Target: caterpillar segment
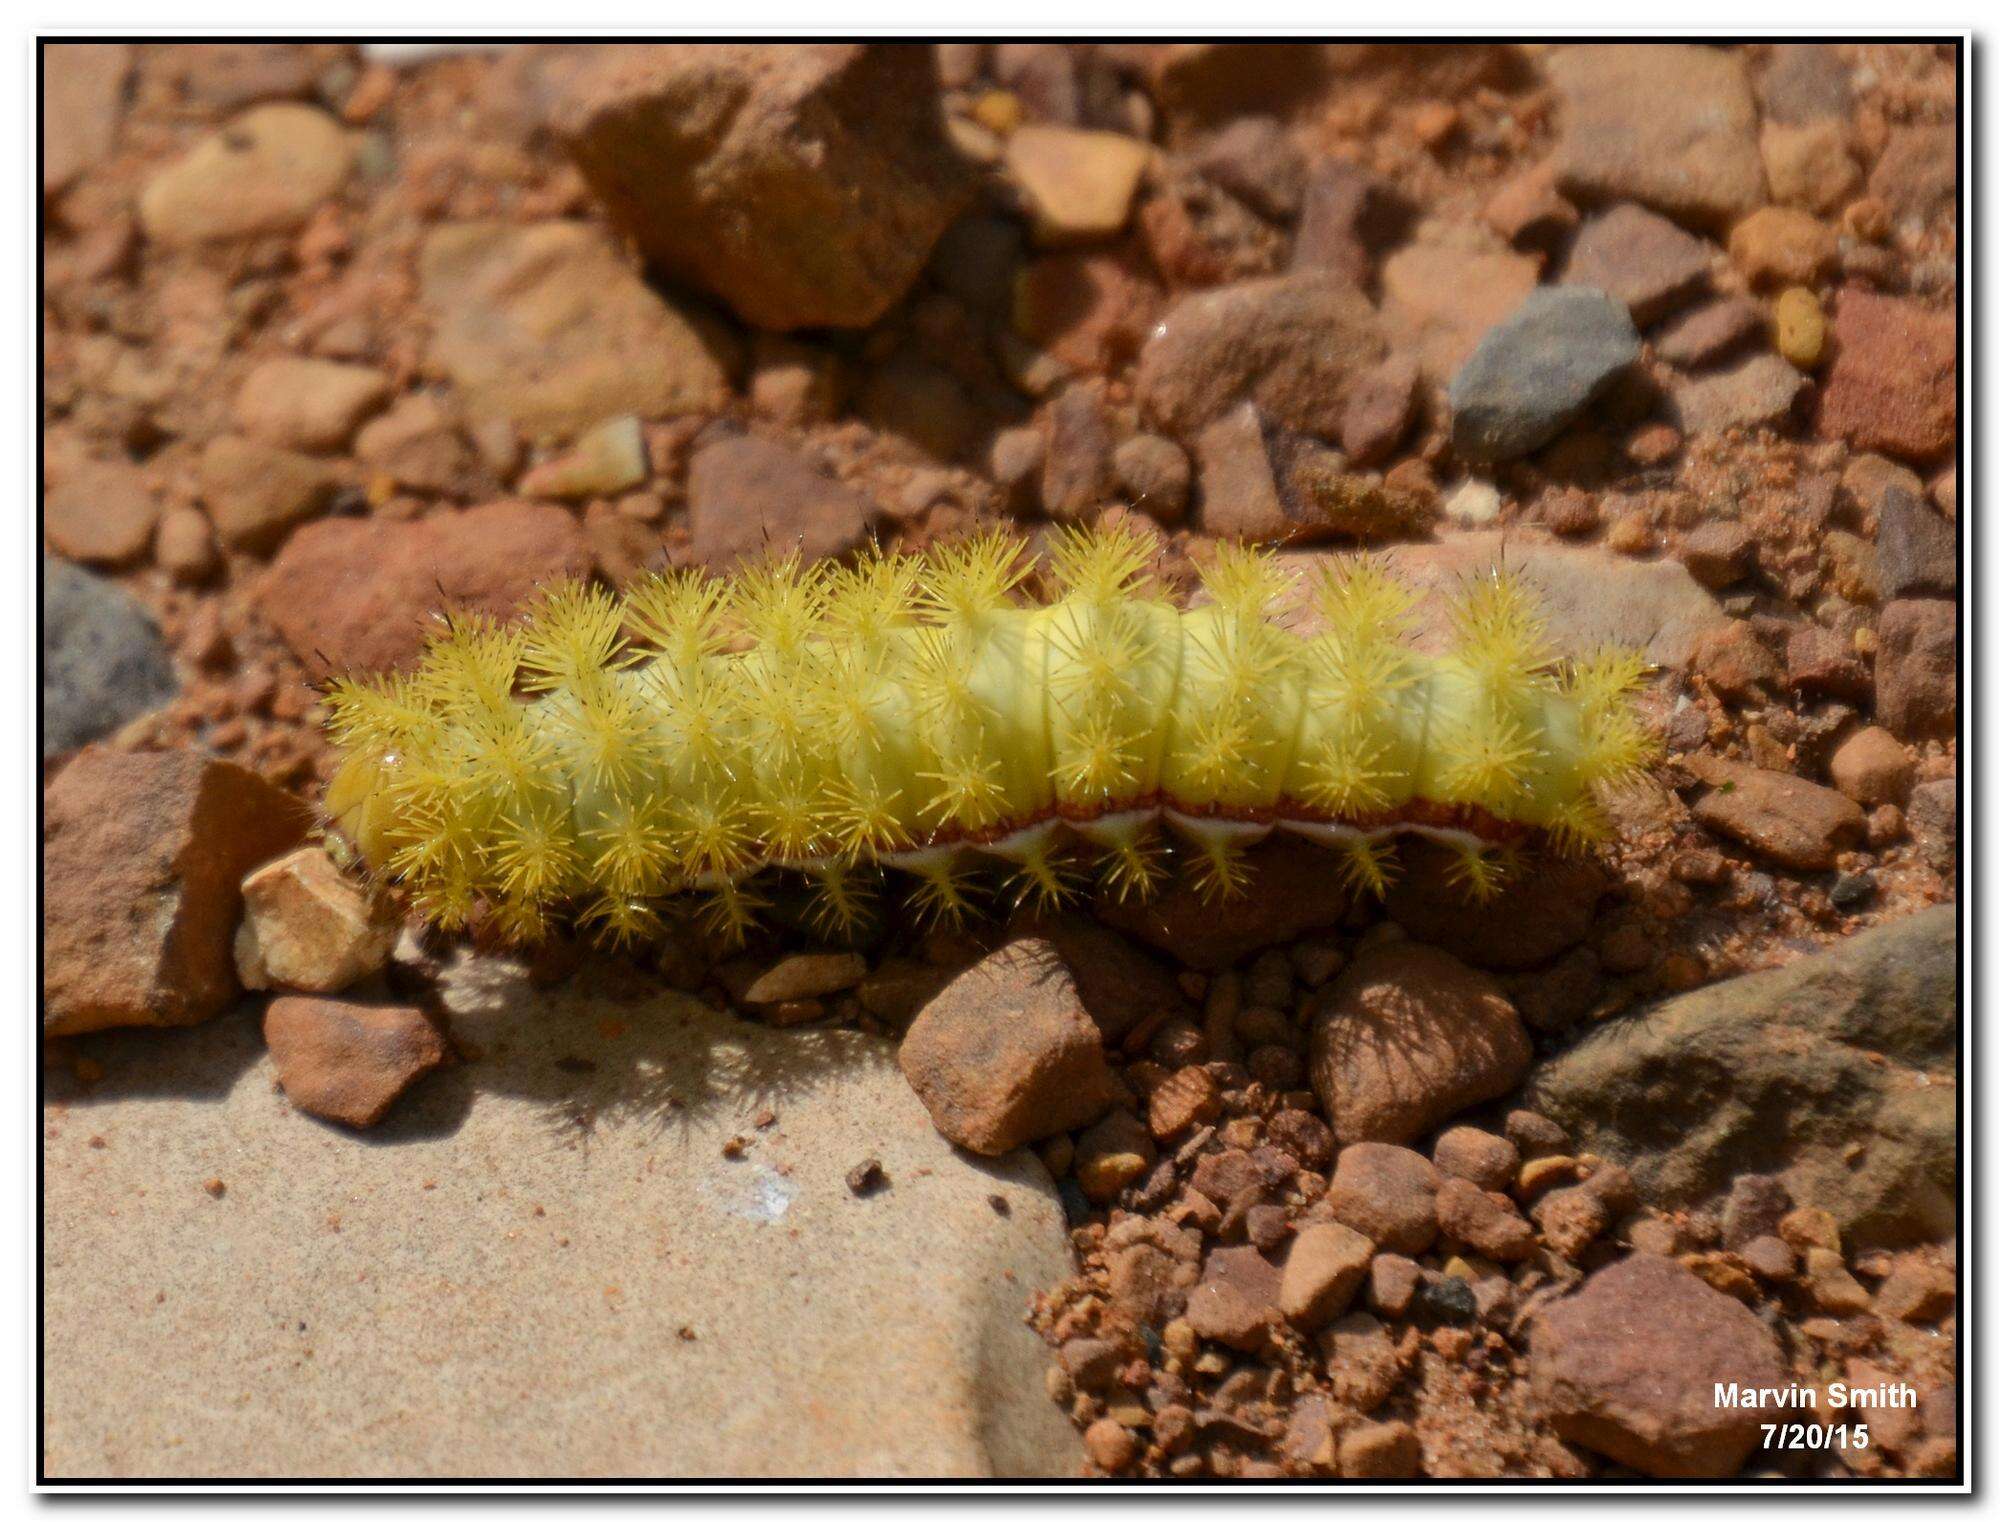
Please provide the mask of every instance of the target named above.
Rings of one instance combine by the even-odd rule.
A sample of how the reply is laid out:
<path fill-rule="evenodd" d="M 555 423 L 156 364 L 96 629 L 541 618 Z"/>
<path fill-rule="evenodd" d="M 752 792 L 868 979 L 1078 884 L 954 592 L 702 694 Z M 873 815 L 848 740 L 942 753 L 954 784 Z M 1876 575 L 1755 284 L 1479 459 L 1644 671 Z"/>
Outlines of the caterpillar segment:
<path fill-rule="evenodd" d="M 1529 590 L 1498 571 L 1466 583 L 1452 609 L 1451 646 L 1438 656 L 1414 648 L 1412 595 L 1372 560 L 1323 563 L 1306 590 L 1318 631 L 1301 639 L 1278 616 L 1290 573 L 1269 553 L 1223 545 L 1203 572 L 1203 596 L 1184 609 L 1148 578 L 1149 547 L 1129 530 L 1072 529 L 1053 538 L 1040 598 L 1024 593 L 1029 568 L 1016 540 L 983 536 L 915 558 L 874 552 L 845 567 L 777 558 L 727 583 L 692 572 L 652 577 L 620 599 L 580 582 L 551 587 L 517 625 L 464 615 L 447 619 L 412 674 L 338 680 L 329 688 L 330 731 L 343 756 L 325 801 L 332 822 L 371 868 L 402 886 L 425 917 L 452 929 L 480 914 L 502 935 L 530 942 L 567 919 L 617 944 L 650 936 L 664 903 L 692 892 L 714 931 L 740 937 L 762 907 L 761 874 L 791 870 L 817 883 L 817 920 L 831 935 L 856 925 L 884 871 L 909 877 L 917 913 L 952 920 L 982 907 L 982 860 L 1005 868 L 1017 900 L 1051 908 L 1100 882 L 1123 897 L 1155 892 L 1178 855 L 1204 894 L 1246 892 L 1245 849 L 1277 828 L 1318 841 L 1357 892 L 1385 892 L 1399 835 L 1418 833 L 1457 851 L 1456 879 L 1473 898 L 1492 895 L 1524 846 L 1579 852 L 1608 834 L 1603 794 L 1647 766 L 1653 751 L 1631 700 L 1647 669 L 1630 650 L 1557 661 Z"/>

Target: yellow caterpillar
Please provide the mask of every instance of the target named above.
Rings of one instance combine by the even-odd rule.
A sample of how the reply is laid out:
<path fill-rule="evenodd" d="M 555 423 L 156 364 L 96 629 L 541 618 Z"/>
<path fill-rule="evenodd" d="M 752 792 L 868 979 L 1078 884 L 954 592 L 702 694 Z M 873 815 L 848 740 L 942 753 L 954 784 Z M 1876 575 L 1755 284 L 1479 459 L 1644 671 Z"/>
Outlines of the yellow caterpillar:
<path fill-rule="evenodd" d="M 451 617 L 413 674 L 334 682 L 329 727 L 344 756 L 326 797 L 329 815 L 370 866 L 401 884 L 430 921 L 455 929 L 481 906 L 502 936 L 532 942 L 564 911 L 616 943 L 646 935 L 665 896 L 699 890 L 717 927 L 740 934 L 758 906 L 751 880 L 771 867 L 813 875 L 830 926 L 852 923 L 877 868 L 913 874 L 922 907 L 957 915 L 978 857 L 1004 859 L 1032 898 L 1051 904 L 1076 888 L 1078 861 L 1095 859 L 1116 892 L 1147 893 L 1163 872 L 1162 822 L 1191 847 L 1201 888 L 1222 895 L 1242 889 L 1241 850 L 1276 827 L 1334 846 L 1357 888 L 1383 889 L 1394 835 L 1414 831 L 1454 845 L 1468 891 L 1490 894 L 1518 844 L 1539 840 L 1574 851 L 1608 832 L 1599 794 L 1647 764 L 1651 746 L 1629 699 L 1645 668 L 1635 651 L 1557 663 L 1530 595 L 1502 573 L 1469 582 L 1453 608 L 1454 648 L 1432 657 L 1410 646 L 1412 597 L 1374 563 L 1355 560 L 1317 574 L 1308 590 L 1319 631 L 1300 639 L 1276 621 L 1286 574 L 1268 553 L 1223 545 L 1203 573 L 1204 601 L 1183 611 L 1145 576 L 1150 547 L 1129 531 L 1065 530 L 1051 540 L 1047 601 L 1021 598 L 1028 572 L 1017 541 L 992 535 L 912 557 L 876 553 L 849 567 L 775 560 L 726 583 L 695 572 L 652 577 L 620 600 L 582 583 L 552 588 L 520 625 Z"/>

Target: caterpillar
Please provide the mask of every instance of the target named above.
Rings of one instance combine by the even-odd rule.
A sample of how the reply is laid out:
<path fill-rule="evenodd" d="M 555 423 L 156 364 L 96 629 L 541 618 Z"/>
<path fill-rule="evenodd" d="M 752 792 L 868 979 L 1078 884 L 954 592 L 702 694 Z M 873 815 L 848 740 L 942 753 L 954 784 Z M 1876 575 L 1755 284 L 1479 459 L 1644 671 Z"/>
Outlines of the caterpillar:
<path fill-rule="evenodd" d="M 1051 535 L 1036 599 L 1022 544 L 994 533 L 913 556 L 873 551 L 846 565 L 772 556 L 726 582 L 695 570 L 653 575 L 617 596 L 579 581 L 548 587 L 520 622 L 446 614 L 414 671 L 330 682 L 327 723 L 340 757 L 325 799 L 330 820 L 371 870 L 398 883 L 424 918 L 447 930 L 479 921 L 509 941 L 532 944 L 564 916 L 615 945 L 648 936 L 675 895 L 699 892 L 710 928 L 739 940 L 764 904 L 756 880 L 772 868 L 806 874 L 817 886 L 814 912 L 829 932 L 854 927 L 883 868 L 907 874 L 919 911 L 951 919 L 969 911 L 979 863 L 997 860 L 1032 907 L 1053 906 L 1080 890 L 1094 865 L 1109 892 L 1146 895 L 1160 884 L 1173 841 L 1207 895 L 1244 891 L 1243 850 L 1277 828 L 1327 844 L 1356 890 L 1384 891 L 1398 834 L 1423 834 L 1457 849 L 1455 875 L 1470 895 L 1490 896 L 1525 845 L 1575 853 L 1609 833 L 1604 792 L 1649 764 L 1652 744 L 1631 700 L 1647 669 L 1639 653 L 1611 647 L 1576 661 L 1556 660 L 1536 601 L 1516 577 L 1498 571 L 1466 581 L 1450 608 L 1450 649 L 1430 656 L 1413 645 L 1414 595 L 1372 559 L 1328 563 L 1304 587 L 1317 630 L 1295 635 L 1278 612 L 1289 575 L 1269 552 L 1222 543 L 1201 573 L 1202 595 L 1183 608 L 1149 572 L 1152 546 L 1130 529 L 1079 528 Z"/>

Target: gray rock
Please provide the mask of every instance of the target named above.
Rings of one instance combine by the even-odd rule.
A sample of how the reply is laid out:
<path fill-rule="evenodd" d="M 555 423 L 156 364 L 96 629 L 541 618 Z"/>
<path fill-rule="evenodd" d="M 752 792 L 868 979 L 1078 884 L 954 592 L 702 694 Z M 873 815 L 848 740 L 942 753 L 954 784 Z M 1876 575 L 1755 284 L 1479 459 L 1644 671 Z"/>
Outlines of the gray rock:
<path fill-rule="evenodd" d="M 1860 935 L 1841 947 L 1776 970 L 1746 975 L 1666 1001 L 1639 1015 L 1603 1026 L 1532 1076 L 1521 1103 L 1562 1125 L 1579 1151 L 1593 1151 L 1629 1166 L 1645 1199 L 1664 1207 L 1696 1207 L 1722 1198 L 1740 1173 L 1776 1174 L 1796 1203 L 1828 1209 L 1854 1246 L 1892 1246 L 1949 1236 L 1955 1228 L 1957 962 L 1954 906 L 1946 905 Z"/>
<path fill-rule="evenodd" d="M 43 759 L 75 749 L 168 702 L 180 687 L 164 641 L 149 615 L 118 586 L 53 557 L 43 555 L 44 596 L 42 634 Z"/>
<path fill-rule="evenodd" d="M 1488 333 L 1454 377 L 1448 391 L 1454 451 L 1469 463 L 1491 463 L 1519 457 L 1552 440 L 1639 356 L 1639 335 L 1625 306 L 1593 288 L 1579 286 L 1536 289 L 1508 318 Z"/>
<path fill-rule="evenodd" d="M 1022 1319 L 1032 1296 L 1071 1271 L 1057 1192 L 1031 1154 L 969 1162 L 937 1135 L 883 1043 L 850 1031 L 772 1031 L 653 988 L 641 998 L 594 969 L 560 989 L 536 988 L 513 966 L 468 956 L 446 974 L 444 1005 L 460 1048 L 479 1055 L 431 1074 L 363 1144 L 297 1115 L 277 1091 L 250 1013 L 171 1034 L 88 1037 L 107 1074 L 88 1094 L 64 1073 L 51 1076 L 44 1204 L 47 1472 L 70 1478 L 128 1475 L 701 1477 L 1068 1476 L 1083 1450 L 1043 1386 L 1049 1355 Z M 845 1174 L 870 1158 L 887 1182 L 856 1197 Z"/>
<path fill-rule="evenodd" d="M 1884 601 L 1922 594 L 1951 595 L 1958 589 L 1956 536 L 1952 525 L 1907 487 L 1892 483 L 1882 494 L 1876 540 L 1878 585 Z"/>

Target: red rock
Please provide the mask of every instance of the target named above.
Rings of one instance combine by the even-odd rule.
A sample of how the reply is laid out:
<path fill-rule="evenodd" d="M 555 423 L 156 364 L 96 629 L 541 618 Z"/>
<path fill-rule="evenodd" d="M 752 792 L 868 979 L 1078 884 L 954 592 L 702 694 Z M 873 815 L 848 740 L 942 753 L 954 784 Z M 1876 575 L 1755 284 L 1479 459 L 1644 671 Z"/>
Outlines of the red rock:
<path fill-rule="evenodd" d="M 1673 408 L 1683 432 L 1691 435 L 1723 433 L 1731 429 L 1783 425 L 1790 417 L 1807 384 L 1796 368 L 1778 355 L 1765 353 L 1749 357 L 1728 369 L 1682 381 L 1672 388 Z"/>
<path fill-rule="evenodd" d="M 1163 179 L 1142 206 L 1138 221 L 1145 250 L 1159 276 L 1173 288 L 1216 286 L 1269 274 L 1279 266 L 1283 243 L 1277 231 L 1230 194 L 1196 173 L 1173 171 L 1170 161 Z"/>
<path fill-rule="evenodd" d="M 43 797 L 43 1031 L 52 1036 L 126 1025 L 167 1026 L 199 1023 L 222 1010 L 240 991 L 230 946 L 242 905 L 241 882 L 247 869 L 298 844 L 310 822 L 307 810 L 296 800 L 245 769 L 191 752 L 122 754 L 94 748 L 80 753 L 56 776 Z"/>
<path fill-rule="evenodd" d="M 1398 1319 L 1408 1310 L 1421 1279 L 1422 1270 L 1415 1260 L 1403 1255 L 1383 1252 L 1377 1253 L 1370 1265 L 1368 1300 L 1370 1307 L 1381 1315 Z"/>
<path fill-rule="evenodd" d="M 1305 194 L 1306 168 L 1302 154 L 1288 136 L 1282 123 L 1273 117 L 1252 115 L 1231 121 L 1192 156 L 1199 171 L 1264 216 L 1275 221 L 1289 221 L 1298 214 Z"/>
<path fill-rule="evenodd" d="M 1413 417 L 1421 373 L 1415 361 L 1406 355 L 1393 355 L 1358 378 L 1342 416 L 1339 439 L 1342 448 L 1356 464 L 1371 464 L 1391 455 L 1408 430 Z"/>
<path fill-rule="evenodd" d="M 1187 1013 L 1187 1003 L 1171 973 L 1117 934 L 1084 914 L 1068 913 L 1053 918 L 1019 917 L 1009 923 L 1010 936 L 1038 936 L 1053 944 L 1075 982 L 1083 1006 L 1108 1043 L 1118 1042 L 1137 1026 L 1157 1015 L 1171 1017 Z"/>
<path fill-rule="evenodd" d="M 1355 378 L 1382 357 L 1384 346 L 1373 309 L 1348 281 L 1326 274 L 1304 273 L 1243 282 L 1182 300 L 1158 326 L 1139 357 L 1134 394 L 1146 416 L 1185 442 L 1245 398 L 1274 420 L 1307 433 L 1336 435 L 1347 394 Z"/>
<path fill-rule="evenodd" d="M 1707 280 L 1711 258 L 1711 245 L 1639 206 L 1618 205 L 1587 222 L 1574 240 L 1562 283 L 1593 287 L 1626 304 L 1635 323 L 1646 328 L 1686 302 Z"/>
<path fill-rule="evenodd" d="M 88 564 L 116 566 L 138 559 L 151 543 L 160 509 L 140 470 L 122 461 L 85 461 L 60 472 L 43 497 L 43 528 L 51 546 L 68 559 Z"/>
<path fill-rule="evenodd" d="M 1466 1108 L 1509 1092 L 1526 1070 L 1532 1051 L 1517 1014 L 1496 982 L 1438 948 L 1399 941 L 1367 951 L 1314 1001 L 1311 1065 L 1313 1085 L 1337 1136 L 1344 1142 L 1414 1140 Z"/>
<path fill-rule="evenodd" d="M 1003 947 L 955 978 L 916 1018 L 899 1049 L 899 1064 L 940 1132 L 956 1144 L 987 1156 L 1091 1123 L 1110 1107 L 1116 1092 L 1099 1036 L 1055 947 L 1045 940 L 1023 939 Z"/>
<path fill-rule="evenodd" d="M 1874 1308 L 1877 1315 L 1912 1323 L 1935 1322 L 1950 1310 L 1956 1298 L 1956 1283 L 1952 1272 L 1940 1265 L 1915 1256 L 1900 1261 L 1883 1282 L 1875 1297 Z"/>
<path fill-rule="evenodd" d="M 1832 866 L 1839 852 L 1862 837 L 1866 821 L 1861 808 L 1832 789 L 1797 777 L 1711 756 L 1690 757 L 1689 765 L 1711 788 L 1693 807 L 1694 817 L 1703 824 L 1745 844 L 1774 861 L 1802 870 L 1823 870 Z"/>
<path fill-rule="evenodd" d="M 1867 669 L 1857 660 L 1851 644 L 1829 629 L 1811 625 L 1795 630 L 1787 641 L 1786 660 L 1789 683 L 1797 690 L 1823 693 L 1852 702 L 1864 702 L 1873 696 L 1874 683 Z"/>
<path fill-rule="evenodd" d="M 1146 1216 L 1128 1216 L 1109 1227 L 1104 1240 L 1108 1292 L 1114 1305 L 1140 1325 L 1159 1326 L 1180 1315 L 1187 1307 L 1188 1293 L 1200 1277 L 1201 1244 L 1197 1234 Z"/>
<path fill-rule="evenodd" d="M 1469 1181 L 1483 1190 L 1506 1190 L 1512 1186 L 1520 1166 L 1520 1150 L 1507 1138 L 1470 1126 L 1460 1125 L 1441 1132 L 1433 1148 L 1432 1159 L 1440 1174 Z"/>
<path fill-rule="evenodd" d="M 1935 312 L 1906 299 L 1886 297 L 1850 285 L 1839 292 L 1833 323 L 1834 354 L 1819 401 L 1818 430 L 1825 436 L 1844 439 L 1854 447 L 1927 462 L 1949 451 L 1956 437 L 1957 411 L 1956 325 L 1949 311 Z"/>
<path fill-rule="evenodd" d="M 1044 511 L 1053 518 L 1070 521 L 1090 518 L 1109 501 L 1116 487 L 1112 463 L 1113 438 L 1110 418 L 1101 393 L 1086 382 L 1067 386 L 1047 409 L 1048 435 L 1040 497 Z"/>
<path fill-rule="evenodd" d="M 1206 901 L 1182 875 L 1144 904 L 1102 893 L 1093 910 L 1099 920 L 1193 969 L 1215 971 L 1261 950 L 1337 924 L 1352 901 L 1328 867 L 1326 852 L 1302 840 L 1278 837 L 1251 852 L 1246 864 L 1252 874 L 1246 894 L 1217 903 Z"/>
<path fill-rule="evenodd" d="M 1601 1195 L 1586 1184 L 1551 1189 L 1531 1206 L 1531 1215 L 1549 1249 L 1562 1258 L 1575 1262 L 1587 1246 L 1599 1236 L 1610 1222 L 1611 1212 Z"/>
<path fill-rule="evenodd" d="M 336 194 L 349 178 L 355 155 L 354 141 L 331 116 L 315 107 L 289 102 L 255 106 L 196 143 L 186 154 L 151 175 L 137 201 L 141 225 L 150 241 L 174 248 L 288 232 L 303 226 L 320 205 Z"/>
<path fill-rule="evenodd" d="M 1507 1196 L 1462 1178 L 1448 1177 L 1441 1182 L 1436 1199 L 1437 1222 L 1445 1235 L 1498 1262 L 1518 1262 L 1533 1254 L 1536 1234 Z"/>
<path fill-rule="evenodd" d="M 1691 225 L 1714 226 L 1754 209 L 1764 200 L 1763 172 L 1757 142 L 1757 116 L 1741 54 L 1687 43 L 1644 43 L 1565 46 L 1548 60 L 1546 70 L 1560 97 L 1557 175 L 1563 191 L 1594 201 L 1635 200 Z"/>
<path fill-rule="evenodd" d="M 1284 1265 L 1278 1295 L 1279 1312 L 1295 1326 L 1304 1331 L 1316 1330 L 1344 1313 L 1364 1279 L 1375 1246 L 1362 1232 L 1336 1222 L 1306 1225 L 1296 1236 Z"/>
<path fill-rule="evenodd" d="M 719 438 L 698 448 L 690 465 L 688 487 L 690 529 L 696 556 L 712 568 L 723 571 L 740 561 L 795 548 L 808 560 L 842 555 L 860 545 L 874 512 L 864 497 L 820 472 L 808 459 L 789 446 L 763 438 L 744 436 Z"/>
<path fill-rule="evenodd" d="M 427 235 L 419 259 L 422 299 L 433 324 L 430 353 L 454 383 L 473 422 L 508 420 L 532 436 L 569 437 L 627 413 L 646 419 L 717 410 L 729 399 L 729 373 L 738 357 L 715 325 L 690 321 L 644 283 L 601 229 L 577 222 L 546 222 L 524 225 L 483 221 L 448 224 Z"/>
<path fill-rule="evenodd" d="M 1386 184 L 1361 167 L 1338 159 L 1315 163 L 1305 183 L 1292 250 L 1292 270 L 1324 270 L 1344 277 L 1358 289 L 1366 288 L 1372 276 L 1373 250 L 1389 241 L 1401 218 L 1400 210 Z"/>
<path fill-rule="evenodd" d="M 1197 1335 L 1246 1352 L 1254 1352 L 1268 1344 L 1277 1315 L 1281 1273 L 1254 1247 L 1217 1248 L 1210 1253 L 1199 1284 L 1188 1294 L 1186 1316 Z"/>
<path fill-rule="evenodd" d="M 1095 251 L 1041 256 L 1023 267 L 1013 286 L 1012 327 L 1016 334 L 1072 371 L 1105 375 L 1129 363 L 1138 353 L 1156 319 L 1163 294 L 1126 252 Z"/>
<path fill-rule="evenodd" d="M 1783 673 L 1778 661 L 1747 622 L 1733 621 L 1699 637 L 1689 663 L 1696 674 L 1727 699 L 1747 704 L 1768 696 L 1781 684 Z"/>
<path fill-rule="evenodd" d="M 876 367 L 863 387 L 857 402 L 861 416 L 877 431 L 899 435 L 936 459 L 946 461 L 958 458 L 969 447 L 980 426 L 980 418 L 964 387 L 951 372 L 907 351 Z"/>
<path fill-rule="evenodd" d="M 1754 302 L 1740 296 L 1722 296 L 1696 306 L 1670 320 L 1651 335 L 1655 353 L 1677 366 L 1694 367 L 1712 362 L 1766 331 L 1768 324 L 1763 310 Z"/>
<path fill-rule="evenodd" d="M 246 378 L 235 399 L 234 416 L 241 429 L 266 443 L 287 449 L 311 452 L 336 452 L 350 440 L 359 424 L 387 400 L 390 388 L 387 376 L 367 367 L 324 360 L 286 356 L 257 365 Z"/>
<path fill-rule="evenodd" d="M 463 609 L 505 619 L 531 598 L 541 583 L 589 574 L 590 544 L 572 515 L 552 506 L 498 502 L 407 523 L 342 518 L 319 521 L 295 533 L 258 587 L 256 607 L 302 662 L 313 669 L 360 673 L 408 667 L 420 653 L 435 613 Z"/>
<path fill-rule="evenodd" d="M 264 1019 L 264 1035 L 285 1093 L 295 1107 L 316 1116 L 355 1127 L 369 1127 L 380 1121 L 398 1097 L 418 1079 L 444 1063 L 447 1049 L 443 1037 L 418 1008 L 406 1006 L 371 1006 L 328 998 L 285 996 L 272 999 Z"/>
<path fill-rule="evenodd" d="M 1374 1142 L 1359 1142 L 1342 1149 L 1324 1199 L 1325 1208 L 1339 1221 L 1363 1233 L 1381 1249 L 1414 1257 L 1426 1251 L 1434 1240 L 1438 1226 L 1435 1201 L 1440 1179 L 1430 1162 L 1411 1149 Z"/>
<path fill-rule="evenodd" d="M 354 440 L 354 456 L 367 466 L 372 485 L 379 477 L 408 490 L 436 495 L 456 495 L 469 487 L 477 468 L 473 451 L 460 432 L 453 414 L 433 395 L 418 392 L 399 400 L 389 411 L 362 426 Z"/>
<path fill-rule="evenodd" d="M 1875 677 L 1878 720 L 1896 736 L 1905 740 L 1949 737 L 1956 731 L 1958 708 L 1958 605 L 1934 599 L 1902 599 L 1886 605 L 1879 620 Z"/>
<path fill-rule="evenodd" d="M 1538 1317 L 1529 1343 L 1531 1379 L 1536 1399 L 1562 1436 L 1657 1478 L 1728 1479 L 1755 1448 L 1765 1411 L 1717 1406 L 1715 1386 L 1782 1387 L 1789 1377 L 1771 1334 L 1750 1310 L 1665 1258 L 1640 1254 L 1596 1272 L 1577 1294 L 1546 1309 Z"/>
<path fill-rule="evenodd" d="M 1580 221 L 1577 209 L 1556 190 L 1554 164 L 1547 161 L 1518 175 L 1501 186 L 1487 202 L 1481 214 L 1487 223 L 1513 246 L 1551 251 L 1566 243 Z"/>
<path fill-rule="evenodd" d="M 1682 544 L 1680 559 L 1697 581 L 1712 589 L 1725 587 L 1741 579 L 1754 564 L 1756 541 L 1748 528 L 1737 522 L 1709 520 L 1697 526 Z"/>
<path fill-rule="evenodd" d="M 659 267 L 721 296 L 748 322 L 769 329 L 870 325 L 912 285 L 937 239 L 972 194 L 974 179 L 944 138 L 934 51 L 928 44 L 681 44 L 599 48 L 564 85 L 552 116 L 556 131 L 611 217 Z"/>

